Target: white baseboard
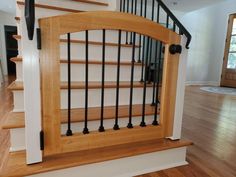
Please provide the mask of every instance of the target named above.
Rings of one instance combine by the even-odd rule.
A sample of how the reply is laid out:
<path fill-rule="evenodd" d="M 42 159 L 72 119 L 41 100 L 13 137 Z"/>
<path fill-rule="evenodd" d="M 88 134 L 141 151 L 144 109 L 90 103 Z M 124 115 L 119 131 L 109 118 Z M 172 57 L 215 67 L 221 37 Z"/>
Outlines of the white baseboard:
<path fill-rule="evenodd" d="M 177 148 L 151 153 L 130 157 L 98 163 L 87 165 L 61 170 L 54 171 L 35 175 L 29 177 L 56 177 L 60 176 L 67 177 L 95 177 L 93 176 L 100 177 L 131 177 L 144 174 L 171 168 L 188 164 L 185 159 L 186 159 L 186 147 L 180 147 L 182 148 Z"/>
<path fill-rule="evenodd" d="M 200 86 L 204 85 L 213 86 L 218 86 L 221 84 L 219 82 L 213 81 L 186 81 L 185 84 L 187 86 L 195 86 L 199 85 Z"/>

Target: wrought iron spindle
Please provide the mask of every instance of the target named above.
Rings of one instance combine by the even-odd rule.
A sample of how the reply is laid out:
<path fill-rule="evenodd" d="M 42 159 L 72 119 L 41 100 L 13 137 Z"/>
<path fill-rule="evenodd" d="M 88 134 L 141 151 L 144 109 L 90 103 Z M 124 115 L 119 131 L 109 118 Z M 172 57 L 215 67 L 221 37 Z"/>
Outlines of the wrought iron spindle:
<path fill-rule="evenodd" d="M 132 0 L 131 3 L 131 14 L 135 13 L 134 12 L 134 0 Z M 130 32 L 130 44 L 132 44 L 133 34 L 133 32 Z"/>
<path fill-rule="evenodd" d="M 139 54 L 138 63 L 139 63 L 143 62 L 141 60 L 141 46 L 142 36 L 140 33 L 139 38 Z M 140 4 L 141 2 L 140 7 L 140 16 L 143 16 L 143 0 L 141 0 Z M 142 78 L 142 73 L 141 76 Z M 141 80 L 142 82 L 142 79 Z"/>
<path fill-rule="evenodd" d="M 120 75 L 120 67 L 121 51 L 121 30 L 119 30 L 118 43 L 118 57 L 117 61 L 118 59 L 117 66 L 117 76 L 116 91 L 116 110 L 115 117 L 116 115 L 115 120 L 115 124 L 113 129 L 115 130 L 119 130 L 118 120 L 119 108 L 119 91 Z"/>
<path fill-rule="evenodd" d="M 86 40 L 85 55 L 86 62 L 85 67 L 85 115 L 84 128 L 83 132 L 84 134 L 88 134 L 89 133 L 88 126 L 88 73 L 89 75 L 88 71 L 89 73 L 88 68 L 88 60 L 89 54 L 88 47 L 89 49 L 88 34 L 88 30 L 86 30 L 85 35 Z"/>
<path fill-rule="evenodd" d="M 173 31 L 176 32 L 176 25 L 174 21 L 173 22 Z"/>
<path fill-rule="evenodd" d="M 146 125 L 145 120 L 145 116 L 146 100 L 146 93 L 147 81 L 148 65 L 149 65 L 148 60 L 149 62 L 148 58 L 149 54 L 148 56 L 150 38 L 148 38 L 147 41 L 146 55 L 145 64 L 145 68 L 144 81 L 143 94 L 143 98 L 142 113 L 142 120 L 140 124 L 141 127 L 145 127 Z"/>
<path fill-rule="evenodd" d="M 154 120 L 152 124 L 154 125 L 158 125 L 157 116 L 158 106 L 160 102 L 159 99 L 159 94 L 160 78 L 161 71 L 162 51 L 162 43 L 160 42 L 159 54 L 158 59 L 159 59 L 158 62 L 157 77 L 156 91 L 156 95 L 155 108 Z"/>
<path fill-rule="evenodd" d="M 104 117 L 104 97 L 105 81 L 105 48 L 106 32 L 104 28 L 103 31 L 103 39 L 102 54 L 102 83 L 101 98 L 101 112 L 100 123 L 99 132 L 104 132 L 105 130 L 103 125 Z"/>
<path fill-rule="evenodd" d="M 160 4 L 158 2 L 157 11 L 157 23 L 161 22 L 160 21 Z"/>
<path fill-rule="evenodd" d="M 167 13 L 166 26 L 166 28 L 169 28 L 169 17 Z"/>
<path fill-rule="evenodd" d="M 129 122 L 127 126 L 129 128 L 133 128 L 132 121 L 132 117 L 133 101 L 133 87 L 134 75 L 134 71 L 135 55 L 135 49 L 136 37 L 136 33 L 134 33 L 133 38 L 133 42 L 132 55 L 132 59 L 131 74 L 130 89 L 130 98 L 129 113 Z"/>
<path fill-rule="evenodd" d="M 67 46 L 68 62 L 68 66 L 67 64 L 68 68 L 68 128 L 66 134 L 68 136 L 72 136 L 71 123 L 71 42 L 70 33 L 68 33 L 67 36 Z"/>
<path fill-rule="evenodd" d="M 144 68 L 145 54 L 145 50 L 146 36 L 144 36 L 143 39 L 142 54 L 142 65 L 141 78 L 140 82 L 143 82 L 144 80 L 143 76 L 144 78 Z M 144 12 L 144 16 L 146 19 L 147 13 L 147 0 L 145 0 Z"/>
<path fill-rule="evenodd" d="M 127 0 L 127 7 L 126 12 L 129 13 L 129 0 Z M 126 33 L 126 44 L 128 44 L 128 37 L 129 33 L 127 31 Z"/>
<path fill-rule="evenodd" d="M 152 100 L 152 104 L 150 105 L 155 106 L 156 102 L 155 104 L 155 95 L 156 89 L 155 91 L 156 87 L 156 84 L 157 80 L 156 82 L 157 78 L 156 79 L 157 71 L 157 67 L 158 53 L 158 41 L 156 41 L 155 44 L 156 44 L 155 47 L 155 54 L 154 67 L 154 71 L 153 75 L 154 73 L 153 84 L 153 91 Z"/>
<path fill-rule="evenodd" d="M 123 0 L 120 0 L 120 12 L 122 12 L 122 4 Z"/>
<path fill-rule="evenodd" d="M 137 0 L 135 0 L 135 5 L 134 14 L 137 15 Z"/>
<path fill-rule="evenodd" d="M 124 0 L 123 3 L 123 12 L 125 12 L 125 10 L 126 0 Z M 127 1 L 128 1 L 129 0 L 127 0 Z"/>

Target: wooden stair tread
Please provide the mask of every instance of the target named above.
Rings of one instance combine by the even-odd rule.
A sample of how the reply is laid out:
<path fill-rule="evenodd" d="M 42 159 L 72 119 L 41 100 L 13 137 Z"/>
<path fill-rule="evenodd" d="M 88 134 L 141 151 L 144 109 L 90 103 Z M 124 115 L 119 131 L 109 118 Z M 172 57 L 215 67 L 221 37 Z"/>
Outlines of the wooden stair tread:
<path fill-rule="evenodd" d="M 75 13 L 79 12 L 83 12 L 85 11 L 73 9 L 60 7 L 48 5 L 35 3 L 35 7 L 40 8 L 48 9 L 53 10 L 55 10 L 62 11 Z M 21 1 L 17 1 L 17 5 L 25 5 L 25 2 Z"/>
<path fill-rule="evenodd" d="M 80 60 L 76 59 L 77 60 L 71 60 L 71 63 L 74 64 L 85 64 L 85 58 L 84 60 Z M 102 61 L 93 60 L 89 60 L 89 64 L 100 65 L 102 64 Z M 12 62 L 22 62 L 23 59 L 20 57 L 14 57 L 10 59 Z M 117 65 L 117 61 L 107 61 L 106 60 L 105 65 Z M 126 65 L 128 66 L 132 64 L 131 62 L 123 61 L 122 62 L 121 60 L 120 65 L 124 66 Z M 62 59 L 61 58 L 60 63 L 65 64 L 63 63 L 67 63 L 69 62 L 65 59 Z M 142 66 L 142 63 L 139 63 L 135 62 L 135 66 Z"/>
<path fill-rule="evenodd" d="M 171 149 L 189 146 L 193 144 L 189 141 L 181 140 L 177 141 L 173 141 L 166 139 L 160 139 L 158 140 L 144 141 L 142 142 L 125 144 L 90 150 L 79 151 L 79 152 L 63 154 L 49 157 L 45 157 L 44 162 L 28 166 L 25 164 L 26 158 L 26 154 L 24 151 L 20 152 L 10 153 L 8 161 L 2 175 L 6 177 L 11 176 L 26 176 L 46 172 L 63 169 L 89 164 L 128 157 L 138 155 L 166 150 Z"/>
<path fill-rule="evenodd" d="M 84 44 L 87 42 L 83 40 L 73 40 L 72 38 L 71 43 L 80 44 Z M 98 41 L 89 41 L 89 44 L 92 45 L 103 45 L 103 43 Z M 105 46 L 118 46 L 118 43 L 108 42 L 104 43 L 107 45 Z M 121 44 L 121 47 L 133 47 L 133 45 L 131 44 Z M 21 39 L 21 35 L 13 35 L 16 40 L 20 40 Z M 63 43 L 67 43 L 67 39 L 60 39 L 60 42 Z M 136 46 L 136 48 L 140 46 L 136 45 L 135 48 Z"/>
<path fill-rule="evenodd" d="M 12 35 L 12 37 L 16 40 L 20 40 L 21 39 L 21 35 Z"/>
<path fill-rule="evenodd" d="M 71 0 L 73 1 L 83 3 L 92 4 L 102 6 L 110 6 L 108 5 L 110 4 L 101 2 L 89 0 Z"/>
<path fill-rule="evenodd" d="M 5 129 L 24 128 L 25 126 L 24 113 L 22 112 L 17 113 L 15 112 L 9 112 L 7 116 L 6 121 L 1 128 Z M 72 109 L 71 112 L 71 121 L 74 122 L 80 122 L 84 121 L 84 108 L 81 108 L 77 109 Z M 95 107 L 97 108 L 88 108 L 88 120 L 91 121 L 100 120 L 100 114 L 101 108 L 99 107 Z M 108 106 L 104 107 L 104 119 L 114 119 L 115 117 L 115 106 Z M 127 118 L 129 115 L 129 106 L 125 105 L 121 105 L 123 106 L 119 106 L 119 118 Z M 133 105 L 133 117 L 143 116 L 142 115 L 142 105 Z M 150 115 L 154 115 L 155 111 L 155 107 L 150 105 L 146 105 L 145 108 L 145 114 L 146 116 Z M 61 110 L 61 122 L 63 123 L 67 123 L 67 110 Z M 159 110 L 158 113 L 159 115 Z"/>
<path fill-rule="evenodd" d="M 83 40 L 78 40 L 72 39 L 71 42 L 72 43 L 84 44 L 87 42 Z M 103 45 L 103 43 L 98 41 L 89 41 L 89 44 L 94 45 Z M 104 43 L 107 45 L 105 46 L 118 46 L 118 43 L 108 42 Z M 131 44 L 121 44 L 121 47 L 133 47 L 133 45 Z M 67 39 L 60 39 L 60 42 L 67 43 Z M 135 47 L 139 47 L 137 44 Z"/>
<path fill-rule="evenodd" d="M 9 90 L 14 91 L 19 91 L 24 89 L 23 84 L 23 82 L 19 81 L 13 81 L 8 87 Z M 85 82 L 72 82 L 71 85 L 71 89 L 85 89 Z M 97 89 L 101 88 L 101 82 L 89 82 L 88 86 L 90 90 L 91 89 Z M 117 88 L 116 85 L 116 81 L 112 82 L 105 82 L 105 88 Z M 130 82 L 128 81 L 121 81 L 120 84 L 119 88 L 130 88 Z M 143 83 L 137 81 L 133 83 L 133 88 L 143 88 Z M 61 82 L 61 84 L 60 88 L 63 90 L 68 88 L 67 82 Z M 147 87 L 151 87 L 154 85 L 152 84 L 147 84 Z"/>
<path fill-rule="evenodd" d="M 20 21 L 20 17 L 16 16 L 15 19 L 16 21 Z"/>

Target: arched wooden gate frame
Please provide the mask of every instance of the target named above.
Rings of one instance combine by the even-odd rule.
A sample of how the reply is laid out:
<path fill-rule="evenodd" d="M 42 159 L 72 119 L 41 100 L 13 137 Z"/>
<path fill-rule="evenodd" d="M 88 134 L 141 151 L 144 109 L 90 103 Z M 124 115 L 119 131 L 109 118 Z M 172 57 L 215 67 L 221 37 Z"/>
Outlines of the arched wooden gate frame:
<path fill-rule="evenodd" d="M 56 154 L 76 151 L 103 147 L 133 142 L 137 142 L 147 140 L 158 139 L 172 136 L 175 107 L 177 82 L 179 61 L 179 54 L 170 54 L 169 49 L 172 44 L 179 45 L 180 43 L 180 36 L 176 33 L 156 23 L 141 17 L 129 14 L 116 12 L 100 11 L 98 12 L 90 12 L 78 13 L 60 16 L 45 18 L 39 20 L 40 30 L 41 28 L 42 49 L 40 52 L 41 74 L 42 115 L 42 125 L 44 133 L 45 147 L 43 152 L 45 156 Z M 61 129 L 60 106 L 60 35 L 68 33 L 79 32 L 87 30 L 119 30 L 138 33 L 163 42 L 165 45 L 164 68 L 163 73 L 161 96 L 160 125 L 156 126 L 139 127 L 135 127 L 132 129 L 123 128 L 118 131 L 108 130 L 102 133 L 98 132 L 92 132 L 89 134 L 77 134 L 73 136 L 61 136 Z"/>

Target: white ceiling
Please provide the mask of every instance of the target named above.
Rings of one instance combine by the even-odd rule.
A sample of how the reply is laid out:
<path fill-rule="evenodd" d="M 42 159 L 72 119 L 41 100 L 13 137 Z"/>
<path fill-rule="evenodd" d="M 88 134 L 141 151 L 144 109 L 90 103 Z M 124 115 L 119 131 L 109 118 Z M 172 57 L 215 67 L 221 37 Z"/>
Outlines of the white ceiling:
<path fill-rule="evenodd" d="M 227 1 L 225 0 L 163 0 L 163 1 L 170 9 L 183 12 L 188 12 L 192 11 L 209 6 L 223 1 Z M 174 5 L 175 4 L 177 5 Z"/>
<path fill-rule="evenodd" d="M 16 7 L 16 0 L 0 0 L 0 11 L 2 11 L 10 13 L 15 14 L 16 10 L 15 11 Z"/>
<path fill-rule="evenodd" d="M 219 2 L 225 1 L 227 0 L 163 0 L 165 3 L 170 9 L 184 12 L 188 12 L 202 8 L 207 6 L 212 5 Z M 6 12 L 10 13 L 15 14 L 15 12 L 16 0 L 0 0 L 0 10 Z M 147 0 L 151 3 L 153 1 L 149 0 Z M 178 4 L 174 5 L 175 1 Z"/>

